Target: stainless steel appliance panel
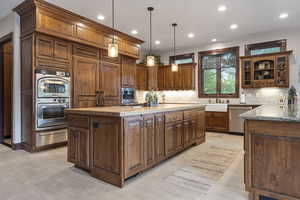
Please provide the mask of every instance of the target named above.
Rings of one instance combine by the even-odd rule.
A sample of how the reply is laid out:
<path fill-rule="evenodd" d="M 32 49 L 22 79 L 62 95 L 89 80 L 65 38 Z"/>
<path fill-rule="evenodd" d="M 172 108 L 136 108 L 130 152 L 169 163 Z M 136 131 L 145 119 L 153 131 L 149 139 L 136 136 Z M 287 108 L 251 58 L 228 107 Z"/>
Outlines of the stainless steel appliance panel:
<path fill-rule="evenodd" d="M 38 132 L 36 135 L 36 146 L 39 147 L 48 145 L 53 144 L 59 143 L 67 141 L 67 129 L 60 129 L 62 130 L 52 131 L 42 132 Z"/>
<path fill-rule="evenodd" d="M 136 96 L 136 92 L 134 88 L 122 88 L 121 91 L 121 95 L 122 99 L 121 104 L 124 105 L 136 104 L 137 103 Z"/>
<path fill-rule="evenodd" d="M 229 131 L 233 133 L 244 133 L 244 120 L 239 116 L 242 114 L 248 111 L 252 110 L 252 107 L 248 106 L 237 106 L 233 107 L 229 107 Z"/>

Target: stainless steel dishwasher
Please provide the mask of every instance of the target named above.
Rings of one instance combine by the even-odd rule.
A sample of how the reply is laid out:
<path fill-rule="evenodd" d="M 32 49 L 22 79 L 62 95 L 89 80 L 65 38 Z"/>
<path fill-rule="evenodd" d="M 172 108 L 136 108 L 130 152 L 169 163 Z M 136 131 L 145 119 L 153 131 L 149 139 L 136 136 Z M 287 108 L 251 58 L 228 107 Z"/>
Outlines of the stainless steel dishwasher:
<path fill-rule="evenodd" d="M 242 114 L 253 109 L 252 108 L 251 106 L 230 106 L 229 109 L 229 131 L 232 133 L 244 133 L 244 120 L 239 116 Z"/>

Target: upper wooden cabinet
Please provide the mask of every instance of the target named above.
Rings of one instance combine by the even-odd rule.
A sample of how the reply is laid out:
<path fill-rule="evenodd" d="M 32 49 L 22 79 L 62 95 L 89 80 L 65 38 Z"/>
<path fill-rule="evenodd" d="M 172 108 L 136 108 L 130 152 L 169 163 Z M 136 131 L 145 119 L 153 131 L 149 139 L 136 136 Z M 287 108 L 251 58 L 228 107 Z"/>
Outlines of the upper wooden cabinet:
<path fill-rule="evenodd" d="M 276 87 L 289 88 L 289 56 L 293 51 L 285 51 L 283 52 L 266 54 L 254 56 L 245 56 L 241 57 L 242 79 L 242 88 L 257 88 L 272 87 Z"/>
<path fill-rule="evenodd" d="M 21 17 L 21 38 L 36 31 L 61 38 L 85 44 L 104 49 L 107 49 L 108 45 L 111 42 L 114 32 L 117 37 L 116 42 L 119 46 L 120 53 L 135 58 L 139 58 L 140 54 L 140 45 L 143 41 L 115 30 L 74 13 L 71 12 L 54 5 L 42 0 L 27 0 L 14 9 Z"/>
<path fill-rule="evenodd" d="M 121 72 L 122 86 L 124 88 L 135 88 L 136 86 L 136 60 L 132 58 L 126 56 L 122 56 Z"/>
<path fill-rule="evenodd" d="M 148 69 L 145 65 L 137 64 L 136 67 L 136 88 L 139 90 L 148 90 Z"/>
<path fill-rule="evenodd" d="M 40 68 L 44 68 L 42 67 L 51 68 L 68 69 L 72 61 L 71 52 L 72 54 L 72 46 L 70 42 L 64 41 L 57 38 L 52 37 L 40 34 L 39 33 L 36 37 L 36 43 L 35 41 L 36 46 L 35 51 L 36 49 L 37 67 Z"/>

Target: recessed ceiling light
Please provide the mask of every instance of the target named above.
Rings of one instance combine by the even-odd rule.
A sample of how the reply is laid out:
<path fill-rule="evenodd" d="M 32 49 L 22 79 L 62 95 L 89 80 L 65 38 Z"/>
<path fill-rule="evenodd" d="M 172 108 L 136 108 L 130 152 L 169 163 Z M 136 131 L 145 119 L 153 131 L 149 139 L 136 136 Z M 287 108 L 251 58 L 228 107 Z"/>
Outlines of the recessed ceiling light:
<path fill-rule="evenodd" d="M 196 35 L 193 33 L 189 33 L 188 36 L 190 38 L 192 38 Z"/>
<path fill-rule="evenodd" d="M 237 29 L 238 27 L 238 25 L 237 24 L 233 24 L 229 27 L 232 29 Z"/>
<path fill-rule="evenodd" d="M 102 15 L 98 15 L 100 16 L 97 16 L 97 19 L 102 21 L 106 18 Z"/>
<path fill-rule="evenodd" d="M 284 19 L 288 17 L 289 16 L 288 13 L 283 13 L 279 15 L 279 17 L 280 19 Z"/>
<path fill-rule="evenodd" d="M 161 42 L 158 40 L 156 40 L 155 43 L 157 45 L 159 45 Z"/>
<path fill-rule="evenodd" d="M 214 38 L 215 39 L 210 40 L 213 42 L 216 42 L 218 40 Z"/>
<path fill-rule="evenodd" d="M 135 35 L 139 33 L 138 32 L 137 30 L 132 30 L 131 33 Z"/>
<path fill-rule="evenodd" d="M 218 7 L 218 11 L 223 12 L 227 10 L 227 7 L 224 5 L 222 5 Z"/>

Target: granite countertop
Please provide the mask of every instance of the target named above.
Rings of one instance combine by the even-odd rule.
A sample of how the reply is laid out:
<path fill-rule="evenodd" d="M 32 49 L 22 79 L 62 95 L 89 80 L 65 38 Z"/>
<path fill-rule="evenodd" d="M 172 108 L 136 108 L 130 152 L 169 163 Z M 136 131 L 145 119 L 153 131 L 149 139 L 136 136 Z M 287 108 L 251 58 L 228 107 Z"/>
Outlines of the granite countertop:
<path fill-rule="evenodd" d="M 183 110 L 188 109 L 204 109 L 204 105 L 198 104 L 160 104 L 160 105 L 153 107 L 145 107 L 125 106 L 121 106 L 103 107 L 81 108 L 67 109 L 64 111 L 68 114 L 75 114 L 90 115 L 111 116 L 123 117 L 147 114 L 175 111 Z"/>
<path fill-rule="evenodd" d="M 290 106 L 284 105 L 264 105 L 257 108 L 247 112 L 241 115 L 240 114 L 241 118 L 249 120 L 255 120 L 274 121 L 297 122 L 300 122 L 300 105 L 294 105 Z"/>

